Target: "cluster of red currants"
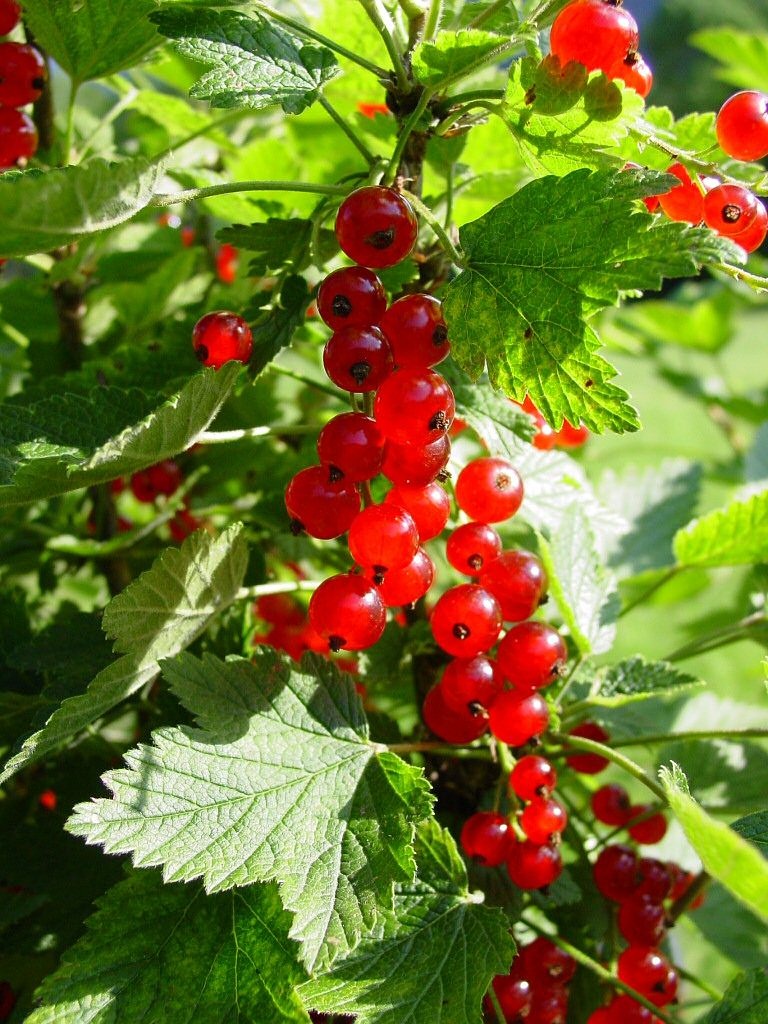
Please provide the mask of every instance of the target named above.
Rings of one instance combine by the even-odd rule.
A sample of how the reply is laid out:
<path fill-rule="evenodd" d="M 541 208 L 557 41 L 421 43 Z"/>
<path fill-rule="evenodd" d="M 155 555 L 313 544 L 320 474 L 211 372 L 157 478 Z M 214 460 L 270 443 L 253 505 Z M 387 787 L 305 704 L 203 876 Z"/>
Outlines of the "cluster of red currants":
<path fill-rule="evenodd" d="M 131 475 L 129 483 L 131 493 L 141 504 L 154 504 L 159 497 L 169 498 L 177 491 L 183 480 L 182 470 L 174 460 L 166 459 Z M 203 522 L 190 511 L 186 505 L 177 511 L 168 524 L 171 537 L 175 542 L 180 543 L 196 530 L 203 526 Z M 125 491 L 126 483 L 121 477 L 110 482 L 110 492 L 116 497 Z M 130 529 L 133 524 L 123 516 L 117 516 L 117 532 L 124 532 Z M 95 532 L 96 524 L 92 513 L 88 523 L 89 532 Z"/>
<path fill-rule="evenodd" d="M 610 79 L 619 79 L 645 99 L 651 89 L 653 81 L 652 71 L 638 51 L 639 33 L 637 24 L 632 15 L 613 0 L 575 0 L 561 10 L 553 23 L 550 36 L 550 50 L 563 67 L 572 61 L 582 64 L 590 71 L 601 71 Z"/>
<path fill-rule="evenodd" d="M 533 418 L 536 429 L 532 442 L 535 447 L 540 450 L 549 450 L 555 447 L 562 448 L 578 448 L 584 445 L 589 437 L 589 430 L 582 424 L 575 426 L 566 419 L 559 430 L 555 430 L 547 422 L 530 397 L 526 396 L 522 403 L 512 402 Z"/>
<path fill-rule="evenodd" d="M 512 1024 L 564 1024 L 567 1018 L 569 998 L 569 984 L 575 973 L 577 965 L 575 960 L 548 938 L 540 936 L 528 944 L 521 946 L 509 972 L 495 977 L 492 984 L 496 998 L 506 1020 Z M 497 1019 L 490 998 L 486 997 L 485 1008 L 488 1019 L 495 1023 Z"/>
<path fill-rule="evenodd" d="M 30 116 L 21 108 L 36 101 L 42 93 L 47 77 L 47 68 L 42 56 L 34 46 L 11 41 L 0 42 L 0 171 L 16 166 L 32 157 L 38 149 L 38 132 Z M 21 13 L 18 4 L 13 0 L 0 0 L 0 36 L 5 36 L 19 24 Z"/>

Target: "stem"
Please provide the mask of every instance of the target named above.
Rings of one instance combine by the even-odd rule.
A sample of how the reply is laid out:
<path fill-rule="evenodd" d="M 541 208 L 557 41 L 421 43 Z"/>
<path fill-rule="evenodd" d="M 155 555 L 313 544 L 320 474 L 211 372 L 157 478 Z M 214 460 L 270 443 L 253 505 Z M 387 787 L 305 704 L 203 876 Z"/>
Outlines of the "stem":
<path fill-rule="evenodd" d="M 409 138 L 422 116 L 432 96 L 431 90 L 424 89 L 416 106 L 401 126 L 395 147 L 383 180 L 388 184 L 392 184 L 396 178 L 402 156 Z"/>
<path fill-rule="evenodd" d="M 449 237 L 446 231 L 432 211 L 414 194 L 406 190 L 401 190 L 404 196 L 428 224 L 453 262 L 460 267 L 464 268 L 464 259 Z"/>
<path fill-rule="evenodd" d="M 269 436 L 288 436 L 309 433 L 315 433 L 318 429 L 316 425 L 298 424 L 290 424 L 279 426 L 262 426 L 224 431 L 202 431 L 191 444 L 216 444 L 233 442 L 245 439 Z"/>
<path fill-rule="evenodd" d="M 482 25 L 498 11 L 508 7 L 508 0 L 496 0 L 492 4 L 473 18 L 467 25 L 467 29 L 475 29 Z"/>
<path fill-rule="evenodd" d="M 688 659 L 748 637 L 752 628 L 768 622 L 768 616 L 762 611 L 745 617 L 737 623 L 714 631 L 675 650 L 663 659 L 671 662 Z"/>
<path fill-rule="evenodd" d="M 332 119 L 357 149 L 361 154 L 368 164 L 373 164 L 377 159 L 365 145 L 348 123 L 321 93 L 318 98 L 320 104 L 326 111 Z"/>
<path fill-rule="evenodd" d="M 286 593 L 305 592 L 312 592 L 320 586 L 321 581 L 296 580 L 298 581 L 281 581 L 240 588 L 235 596 L 235 600 L 254 600 L 260 597 Z"/>
<path fill-rule="evenodd" d="M 236 109 L 228 111 L 225 115 L 186 135 L 153 157 L 153 160 L 160 161 L 165 159 L 184 146 L 198 138 L 205 135 L 213 129 L 234 120 L 247 116 L 252 112 L 247 109 Z"/>
<path fill-rule="evenodd" d="M 671 157 L 678 159 L 692 166 L 703 173 L 716 176 L 725 182 L 741 185 L 748 188 L 753 192 L 762 190 L 763 182 L 756 185 L 742 182 L 723 173 L 722 169 L 719 165 L 703 160 L 695 154 L 682 150 L 660 138 L 651 131 L 639 127 L 630 129 L 630 134 L 639 137 L 648 143 Z"/>
<path fill-rule="evenodd" d="M 503 776 L 508 777 L 511 773 L 515 765 L 515 761 L 507 744 L 497 739 L 496 745 L 499 762 Z"/>
<path fill-rule="evenodd" d="M 723 993 L 716 988 L 678 964 L 675 964 L 675 969 L 680 977 L 699 988 L 715 1001 L 719 1001 L 723 999 Z"/>
<path fill-rule="evenodd" d="M 358 0 L 384 42 L 393 67 L 397 84 L 400 90 L 407 94 L 411 89 L 411 85 L 403 61 L 393 34 L 393 27 L 388 14 L 380 5 L 377 0 Z"/>
<path fill-rule="evenodd" d="M 768 278 L 753 274 L 736 267 L 723 263 L 713 265 L 712 269 L 720 271 L 735 280 L 744 283 L 754 290 L 760 292 L 768 292 Z"/>
<path fill-rule="evenodd" d="M 442 0 L 431 0 L 424 27 L 424 41 L 432 41 L 436 35 L 442 15 Z"/>
<path fill-rule="evenodd" d="M 371 488 L 370 480 L 365 480 L 360 482 L 360 489 L 363 505 L 366 508 L 370 507 L 375 504 Z"/>
<path fill-rule="evenodd" d="M 687 567 L 675 565 L 671 567 L 664 573 L 652 584 L 638 596 L 624 605 L 619 614 L 619 619 L 648 599 L 674 577 L 679 572 Z"/>
<path fill-rule="evenodd" d="M 641 782 L 652 792 L 657 796 L 665 807 L 668 803 L 667 796 L 661 785 L 651 778 L 638 764 L 610 747 L 598 742 L 577 736 L 554 733 L 553 738 L 568 747 L 600 755 L 618 766 Z"/>
<path fill-rule="evenodd" d="M 614 747 L 621 747 L 651 745 L 660 745 L 672 742 L 698 740 L 714 740 L 737 741 L 743 739 L 753 738 L 768 739 L 768 729 L 753 728 L 738 730 L 702 730 L 678 733 L 668 733 L 629 737 L 612 741 Z"/>
<path fill-rule="evenodd" d="M 332 386 L 304 375 L 287 367 L 273 362 L 269 367 L 271 371 L 292 379 L 330 395 L 337 399 L 340 399 L 340 393 Z"/>
<path fill-rule="evenodd" d="M 127 93 L 119 100 L 99 122 L 97 126 L 94 130 L 84 141 L 78 155 L 78 162 L 82 162 L 85 156 L 89 151 L 95 139 L 100 131 L 106 126 L 113 123 L 131 104 L 139 94 L 139 90 L 132 86 Z"/>
<path fill-rule="evenodd" d="M 490 753 L 487 748 L 465 748 L 447 745 L 444 743 L 432 741 L 423 741 L 419 742 L 407 742 L 388 745 L 388 750 L 394 753 L 401 754 L 420 752 L 430 753 L 436 755 L 445 755 L 453 757 L 470 757 L 486 761 L 490 760 Z"/>
<path fill-rule="evenodd" d="M 73 140 L 74 134 L 74 124 L 75 102 L 79 85 L 73 79 L 70 84 L 70 91 L 68 99 L 63 150 L 63 165 L 66 166 L 72 162 Z"/>
<path fill-rule="evenodd" d="M 561 709 L 563 699 L 575 680 L 579 669 L 585 660 L 585 655 L 580 655 L 573 663 L 555 700 L 555 707 Z"/>
<path fill-rule="evenodd" d="M 166 194 L 156 194 L 150 201 L 149 206 L 160 207 L 194 201 L 224 194 L 253 191 L 280 191 L 345 196 L 349 190 L 343 186 L 275 180 L 252 180 L 248 181 L 224 183 L 196 189 L 188 189 L 178 193 Z"/>
<path fill-rule="evenodd" d="M 506 1024 L 507 1019 L 504 1013 L 492 984 L 487 988 L 487 994 L 493 1007 L 498 1024 Z"/>

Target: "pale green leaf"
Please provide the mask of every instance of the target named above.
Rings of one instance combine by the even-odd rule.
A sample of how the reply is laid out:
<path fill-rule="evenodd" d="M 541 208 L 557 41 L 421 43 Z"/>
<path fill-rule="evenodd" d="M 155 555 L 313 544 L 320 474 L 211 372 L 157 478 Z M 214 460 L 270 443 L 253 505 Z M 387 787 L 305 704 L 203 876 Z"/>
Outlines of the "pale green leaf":
<path fill-rule="evenodd" d="M 232 659 L 227 664 L 209 655 L 200 661 L 187 654 L 164 664 L 164 673 L 180 701 L 196 715 L 201 728 L 163 728 L 153 734 L 153 746 L 141 746 L 127 755 L 128 768 L 104 776 L 113 797 L 77 806 L 68 828 L 110 852 L 132 853 L 137 866 L 163 865 L 165 880 L 178 881 L 203 877 L 208 892 L 277 879 L 284 905 L 295 914 L 291 937 L 301 942 L 304 961 L 310 969 L 352 950 L 391 904 L 393 882 L 411 880 L 414 872 L 412 841 L 415 824 L 430 812 L 431 796 L 423 774 L 369 740 L 364 714 L 351 677 L 319 657 L 307 655 L 299 667 L 265 647 L 250 661 Z"/>
<path fill-rule="evenodd" d="M 696 32 L 691 38 L 691 43 L 715 59 L 720 66 L 715 73 L 719 79 L 743 89 L 768 91 L 768 34 L 764 33 L 712 28 Z"/>
<path fill-rule="evenodd" d="M 131 1024 L 143 1019 L 158 1024 L 176 1024 L 194 1019 L 199 1024 L 217 1024 L 244 1020 L 286 1024 L 309 1022 L 293 987 L 305 976 L 296 961 L 295 948 L 287 936 L 291 918 L 282 910 L 276 886 L 255 886 L 215 896 L 206 895 L 201 886 L 164 885 L 160 873 L 140 870 L 108 891 L 86 924 L 86 933 L 64 957 L 58 969 L 45 980 L 37 995 L 42 1004 L 27 1017 L 28 1024 Z"/>
<path fill-rule="evenodd" d="M 731 982 L 722 998 L 698 1024 L 763 1024 L 768 1016 L 768 976 L 762 968 L 755 968 L 738 975 Z"/>
<path fill-rule="evenodd" d="M 458 32 L 440 31 L 433 42 L 421 42 L 413 53 L 413 69 L 415 77 L 424 85 L 436 87 L 445 79 L 464 72 L 477 62 L 481 61 L 497 47 L 508 41 L 502 36 L 486 31 L 466 29 Z"/>
<path fill-rule="evenodd" d="M 158 659 L 178 654 L 201 635 L 213 618 L 232 603 L 244 578 L 247 562 L 247 549 L 240 524 L 235 524 L 215 539 L 204 531 L 196 531 L 178 548 L 167 548 L 149 570 L 127 587 L 105 610 L 105 626 L 115 642 L 115 650 L 128 653 L 97 674 L 84 693 L 66 699 L 42 728 L 26 739 L 20 751 L 7 761 L 0 776 L 1 782 L 79 732 L 139 689 L 159 673 Z"/>
<path fill-rule="evenodd" d="M 756 432 L 751 446 L 744 457 L 744 472 L 745 486 L 740 489 L 739 497 L 744 498 L 763 491 L 768 491 L 768 422 L 764 422 Z"/>
<path fill-rule="evenodd" d="M 394 910 L 388 914 L 375 934 L 363 941 L 352 954 L 299 988 L 307 1006 L 334 1013 L 354 1013 L 359 1024 L 478 1024 L 482 997 L 493 975 L 508 971 L 515 949 L 504 913 L 479 905 L 479 896 L 467 892 L 466 872 L 451 836 L 432 821 L 419 828 L 416 847 L 417 877 L 413 883 L 396 887 Z"/>
<path fill-rule="evenodd" d="M 682 690 L 704 685 L 702 681 L 693 676 L 678 670 L 665 661 L 650 662 L 638 655 L 615 664 L 599 672 L 588 698 L 590 704 L 606 707 L 619 707 L 629 703 L 661 695 L 676 694 Z"/>
<path fill-rule="evenodd" d="M 690 795 L 686 777 L 678 766 L 672 762 L 672 767 L 660 769 L 660 777 L 672 810 L 683 829 L 689 842 L 701 859 L 705 870 L 759 917 L 768 920 L 768 863 L 757 849 L 725 824 L 710 817 Z"/>
<path fill-rule="evenodd" d="M 764 490 L 742 501 L 735 501 L 723 509 L 712 512 L 694 521 L 674 536 L 674 552 L 679 566 L 713 567 L 748 564 L 768 560 L 768 490 Z"/>

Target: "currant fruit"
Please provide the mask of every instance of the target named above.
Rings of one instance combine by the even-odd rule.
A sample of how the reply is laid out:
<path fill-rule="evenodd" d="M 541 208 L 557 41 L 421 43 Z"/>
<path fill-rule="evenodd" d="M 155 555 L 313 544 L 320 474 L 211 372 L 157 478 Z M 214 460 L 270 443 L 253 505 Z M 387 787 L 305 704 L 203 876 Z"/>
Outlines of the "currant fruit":
<path fill-rule="evenodd" d="M 500 603 L 504 620 L 512 622 L 521 622 L 529 618 L 541 604 L 549 583 L 543 565 L 536 555 L 524 550 L 502 551 L 504 552 L 482 569 L 480 576 L 480 584 L 492 593 Z"/>
<path fill-rule="evenodd" d="M 309 605 L 309 620 L 315 631 L 325 640 L 332 651 L 367 649 L 379 640 L 384 630 L 386 619 L 386 610 L 376 587 L 360 576 L 347 573 L 328 578 L 313 592 Z"/>
<path fill-rule="evenodd" d="M 415 244 L 418 231 L 416 215 L 407 200 L 393 189 L 381 186 L 365 186 L 353 192 L 341 203 L 335 225 L 336 237 L 343 252 L 356 263 L 372 268 L 383 268 L 392 266 L 409 256 Z"/>
<path fill-rule="evenodd" d="M 246 364 L 251 356 L 253 345 L 252 332 L 246 321 L 235 313 L 224 311 L 217 311 L 206 314 L 198 321 L 193 329 L 192 342 L 195 353 L 199 361 L 206 366 L 219 368 L 232 359 Z"/>
<path fill-rule="evenodd" d="M 304 623 L 305 613 L 301 606 L 288 594 L 273 594 L 259 597 L 254 605 L 254 614 L 260 619 L 273 625 L 299 626 Z"/>
<path fill-rule="evenodd" d="M 543 888 L 553 883 L 562 872 L 562 860 L 558 849 L 550 845 L 538 845 L 526 840 L 512 845 L 507 860 L 507 870 L 514 884 L 523 889 L 530 890 Z"/>
<path fill-rule="evenodd" d="M 655 946 L 662 940 L 666 930 L 666 913 L 662 904 L 652 901 L 649 897 L 635 893 L 622 903 L 619 909 L 618 922 L 620 932 L 630 945 Z"/>
<path fill-rule="evenodd" d="M 393 369 L 392 353 L 388 343 L 377 327 L 361 327 L 349 326 L 336 331 L 326 343 L 323 354 L 324 371 L 335 385 L 348 392 L 372 392 L 377 390 Z"/>
<path fill-rule="evenodd" d="M 615 996 L 606 1009 L 607 1016 L 605 1024 L 658 1024 L 658 1019 L 646 1008 L 627 995 Z M 589 1022 L 592 1024 L 592 1017 Z"/>
<path fill-rule="evenodd" d="M 450 350 L 446 325 L 442 315 L 442 302 L 429 295 L 420 293 L 399 298 L 388 308 L 381 319 L 380 326 L 391 346 L 396 366 L 404 368 L 427 368 L 438 364 L 445 359 Z"/>
<path fill-rule="evenodd" d="M 589 438 L 589 431 L 587 427 L 582 424 L 575 426 L 565 419 L 563 424 L 556 436 L 556 444 L 558 447 L 571 448 L 577 448 L 583 446 Z"/>
<path fill-rule="evenodd" d="M 485 564 L 494 559 L 501 552 L 502 542 L 498 533 L 488 524 L 473 522 L 458 527 L 452 532 L 447 541 L 445 552 L 449 564 L 459 572 L 471 576 L 477 576 Z"/>
<path fill-rule="evenodd" d="M 16 994 L 9 982 L 4 980 L 0 982 L 0 1021 L 7 1021 L 10 1017 L 16 1004 L 17 998 Z"/>
<path fill-rule="evenodd" d="M 634 90 L 643 98 L 647 97 L 651 90 L 653 83 L 653 75 L 651 69 L 641 55 L 635 51 L 630 51 L 624 58 L 611 66 L 607 73 L 609 78 L 622 80 L 625 85 Z"/>
<path fill-rule="evenodd" d="M 557 679 L 567 659 L 567 648 L 558 631 L 542 622 L 523 622 L 509 629 L 500 642 L 497 657 L 502 671 L 518 692 L 530 691 L 546 687 Z"/>
<path fill-rule="evenodd" d="M 525 979 L 518 976 L 513 971 L 506 975 L 496 976 L 493 980 L 493 988 L 503 1013 L 507 1021 L 516 1024 L 520 1021 L 526 1021 L 529 1017 L 532 1000 L 532 991 L 530 983 Z M 491 1002 L 487 1000 L 490 1006 L 491 1019 L 493 1019 L 493 1008 Z"/>
<path fill-rule="evenodd" d="M 477 655 L 471 658 L 454 658 L 446 667 L 440 681 L 445 703 L 451 707 L 461 711 L 468 709 L 473 713 L 482 708 L 488 708 L 503 690 L 503 679 L 494 661 L 482 655 Z"/>
<path fill-rule="evenodd" d="M 559 986 L 568 984 L 574 976 L 577 967 L 576 960 L 545 936 L 539 936 L 534 941 L 523 947 L 521 951 L 522 969 L 534 987 L 546 987 L 555 984 Z"/>
<path fill-rule="evenodd" d="M 501 613 L 498 602 L 488 591 L 475 584 L 463 584 L 447 590 L 440 598 L 431 613 L 430 622 L 435 641 L 446 652 L 456 657 L 468 658 L 486 651 L 492 647 L 498 638 L 502 623 Z"/>
<path fill-rule="evenodd" d="M 748 253 L 755 252 L 763 243 L 768 233 L 768 210 L 759 200 L 756 216 L 751 225 L 743 231 L 731 236 L 731 240 L 737 244 Z"/>
<path fill-rule="evenodd" d="M 360 509 L 360 497 L 354 485 L 344 478 L 338 479 L 336 474 L 326 466 L 310 466 L 300 471 L 292 478 L 285 492 L 285 504 L 291 520 L 291 530 L 296 533 L 303 531 L 318 539 L 332 539 L 340 536 L 349 529 Z"/>
<path fill-rule="evenodd" d="M 520 820 L 521 827 L 530 841 L 539 845 L 553 841 L 554 836 L 559 835 L 566 826 L 568 817 L 564 807 L 557 800 L 534 797 L 523 810 Z"/>
<path fill-rule="evenodd" d="M 453 709 L 445 703 L 442 687 L 438 684 L 429 690 L 422 707 L 422 717 L 430 731 L 447 742 L 455 744 L 465 744 L 474 741 L 487 731 L 487 723 L 483 715 L 474 716 L 467 710 L 460 712 Z"/>
<path fill-rule="evenodd" d="M 491 732 L 496 738 L 513 747 L 520 747 L 545 731 L 549 723 L 549 713 L 546 703 L 537 693 L 521 695 L 513 691 L 505 691 L 494 701 L 489 710 L 489 725 Z"/>
<path fill-rule="evenodd" d="M 4 170 L 32 157 L 37 150 L 38 142 L 38 133 L 33 121 L 25 112 L 8 107 L 0 107 L 0 170 Z"/>
<path fill-rule="evenodd" d="M 372 479 L 380 472 L 384 457 L 384 448 L 385 440 L 375 421 L 370 417 L 358 412 L 350 412 L 337 415 L 322 428 L 318 437 L 317 448 L 319 459 L 323 464 L 334 467 L 340 471 L 348 481 L 358 482 Z"/>
<path fill-rule="evenodd" d="M 639 882 L 635 894 L 649 897 L 653 902 L 660 903 L 669 896 L 672 889 L 672 878 L 669 868 L 664 862 L 651 858 L 641 858 L 638 864 L 638 872 Z"/>
<path fill-rule="evenodd" d="M 632 820 L 647 814 L 650 809 L 649 805 L 641 804 L 631 806 L 628 817 L 629 822 L 628 827 L 629 834 L 638 844 L 651 845 L 661 841 L 667 830 L 667 822 L 665 816 L 659 812 L 632 825 Z"/>
<path fill-rule="evenodd" d="M 638 859 L 632 847 L 621 844 L 609 844 L 601 851 L 593 867 L 593 873 L 596 886 L 603 896 L 615 902 L 622 902 L 634 893 L 638 885 Z"/>
<path fill-rule="evenodd" d="M 158 496 L 170 496 L 177 490 L 183 480 L 183 474 L 177 463 L 169 459 L 132 474 L 130 482 L 131 490 L 137 500 L 143 503 L 153 503 Z"/>
<path fill-rule="evenodd" d="M 407 565 L 399 569 L 389 569 L 380 583 L 381 577 L 374 569 L 367 570 L 365 576 L 377 583 L 381 598 L 387 607 L 394 607 L 412 605 L 429 591 L 434 581 L 435 573 L 434 563 L 423 549 L 419 549 Z"/>
<path fill-rule="evenodd" d="M 422 446 L 417 445 L 386 443 L 381 471 L 394 485 L 412 487 L 425 487 L 433 482 L 444 469 L 450 456 L 451 446 L 448 436 L 444 435 L 430 444 Z"/>
<path fill-rule="evenodd" d="M 21 17 L 21 13 L 19 5 L 13 0 L 0 0 L 0 35 L 7 35 L 14 29 L 19 22 Z"/>
<path fill-rule="evenodd" d="M 721 147 L 726 154 L 736 159 L 750 161 L 763 159 L 768 153 L 768 94 L 752 90 L 745 90 L 732 95 L 719 110 L 715 125 L 716 136 Z"/>
<path fill-rule="evenodd" d="M 477 812 L 467 819 L 462 828 L 460 840 L 463 851 L 469 857 L 488 867 L 498 866 L 506 860 L 511 844 L 515 842 L 514 833 L 505 817 L 493 812 Z"/>
<path fill-rule="evenodd" d="M 449 496 L 439 484 L 433 482 L 421 487 L 411 487 L 404 485 L 396 485 L 386 494 L 385 502 L 397 505 L 407 510 L 414 520 L 422 543 L 432 539 L 440 534 L 445 527 L 450 514 L 451 504 Z"/>
<path fill-rule="evenodd" d="M 703 219 L 704 211 L 704 200 L 702 192 L 698 184 L 693 180 L 684 165 L 675 162 L 665 171 L 680 180 L 681 184 L 672 188 L 669 192 L 659 195 L 659 203 L 666 216 L 675 221 L 683 221 L 697 224 Z"/>
<path fill-rule="evenodd" d="M 219 248 L 216 254 L 216 268 L 217 276 L 222 283 L 227 284 L 232 284 L 236 280 L 239 254 L 237 249 L 229 243 L 223 243 Z"/>
<path fill-rule="evenodd" d="M 720 184 L 708 191 L 704 198 L 704 220 L 708 226 L 722 235 L 735 236 L 747 230 L 758 215 L 759 200 L 747 189 L 738 185 Z"/>
<path fill-rule="evenodd" d="M 654 948 L 642 946 L 631 946 L 618 957 L 618 975 L 620 979 L 644 996 L 655 1005 L 660 1007 L 666 1005 L 675 998 L 678 983 L 677 974 L 663 955 Z"/>
<path fill-rule="evenodd" d="M 614 783 L 602 786 L 592 794 L 591 801 L 592 812 L 596 820 L 604 824 L 615 827 L 625 825 L 630 818 L 630 799 L 623 786 Z"/>
<path fill-rule="evenodd" d="M 416 525 L 409 513 L 395 505 L 383 503 L 379 505 L 372 505 L 359 512 L 350 526 L 348 542 L 353 559 L 361 566 L 373 568 L 376 575 L 373 582 L 381 582 L 389 569 L 401 569 L 410 563 L 416 554 L 419 544 L 419 537 Z"/>
<path fill-rule="evenodd" d="M 521 799 L 529 801 L 537 797 L 546 798 L 554 789 L 557 782 L 557 774 L 553 765 L 546 759 L 538 755 L 524 755 L 515 765 L 510 775 L 509 784 L 513 792 Z"/>
<path fill-rule="evenodd" d="M 189 536 L 204 525 L 202 520 L 197 517 L 187 507 L 181 507 L 175 514 L 168 524 L 170 535 L 173 541 L 177 543 L 181 543 Z"/>
<path fill-rule="evenodd" d="M 0 46 L 0 104 L 11 107 L 21 107 L 36 101 L 42 93 L 47 77 L 47 68 L 43 57 L 34 46 L 13 42 L 2 42 Z"/>
<path fill-rule="evenodd" d="M 534 986 L 530 1014 L 525 1024 L 566 1024 L 569 999 L 567 990 L 559 985 L 555 985 L 551 983 L 545 988 Z"/>
<path fill-rule="evenodd" d="M 386 296 L 381 280 L 370 270 L 361 266 L 341 268 L 328 275 L 321 284 L 317 296 L 317 307 L 319 315 L 330 328 L 335 331 L 347 326 L 367 327 L 378 324 L 386 309 Z"/>
<path fill-rule="evenodd" d="M 374 404 L 375 418 L 385 436 L 396 444 L 409 444 L 425 446 L 437 440 L 449 430 L 455 413 L 455 402 L 452 390 L 443 377 L 434 370 L 406 368 L 394 371 L 379 387 Z"/>
<path fill-rule="evenodd" d="M 519 508 L 523 498 L 523 485 L 519 474 L 512 464 L 503 458 L 484 457 L 471 461 L 461 471 L 456 482 L 456 499 L 459 506 L 470 518 L 479 522 L 490 523 L 505 521 L 514 515 Z"/>
<path fill-rule="evenodd" d="M 578 772 L 585 774 L 597 774 L 605 769 L 609 763 L 608 759 L 599 754 L 587 752 L 569 755 L 566 759 L 568 765 Z M 586 722 L 569 731 L 569 735 L 604 743 L 610 738 L 608 733 L 596 723 Z"/>
<path fill-rule="evenodd" d="M 636 50 L 639 39 L 638 27 L 632 15 L 625 10 L 599 0 L 577 0 L 564 8 L 557 16 L 552 26 L 550 38 L 550 49 L 560 60 L 562 66 L 573 60 L 581 63 L 589 70 L 609 71 L 615 63 L 622 60 L 628 52 Z"/>

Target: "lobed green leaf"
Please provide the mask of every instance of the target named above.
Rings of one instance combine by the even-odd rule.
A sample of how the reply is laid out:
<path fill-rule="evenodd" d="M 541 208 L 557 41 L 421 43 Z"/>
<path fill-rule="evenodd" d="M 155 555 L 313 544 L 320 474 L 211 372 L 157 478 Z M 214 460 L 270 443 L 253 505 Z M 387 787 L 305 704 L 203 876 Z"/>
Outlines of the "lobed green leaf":
<path fill-rule="evenodd" d="M 736 976 L 730 984 L 723 997 L 701 1020 L 699 1024 L 763 1024 L 768 1013 L 768 977 L 762 968 L 755 968 Z"/>
<path fill-rule="evenodd" d="M 742 501 L 735 501 L 723 509 L 712 512 L 696 520 L 676 533 L 673 543 L 677 563 L 682 566 L 707 568 L 723 566 L 750 564 L 768 559 L 768 490 L 763 490 Z"/>

